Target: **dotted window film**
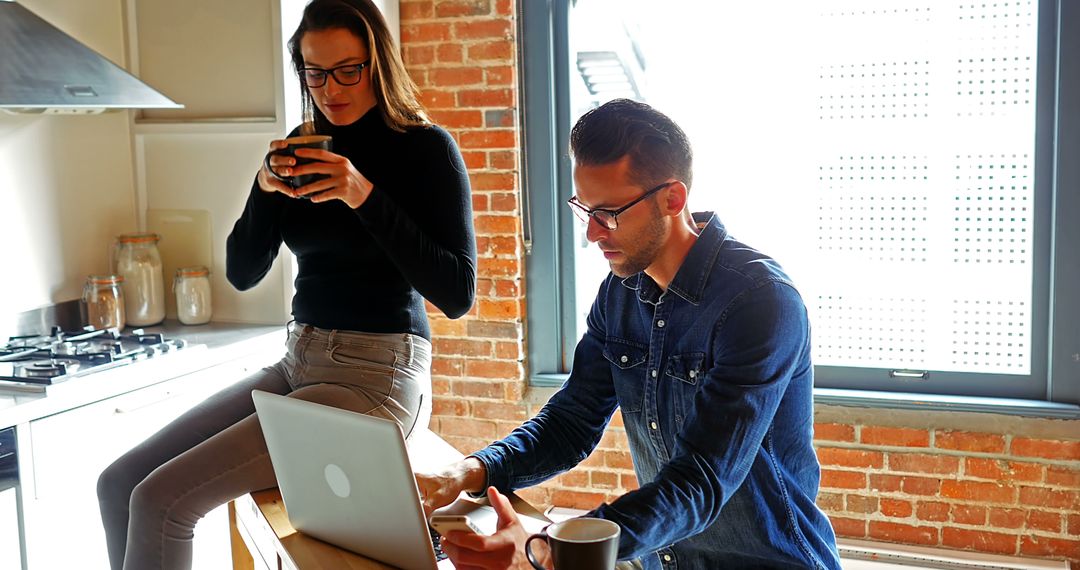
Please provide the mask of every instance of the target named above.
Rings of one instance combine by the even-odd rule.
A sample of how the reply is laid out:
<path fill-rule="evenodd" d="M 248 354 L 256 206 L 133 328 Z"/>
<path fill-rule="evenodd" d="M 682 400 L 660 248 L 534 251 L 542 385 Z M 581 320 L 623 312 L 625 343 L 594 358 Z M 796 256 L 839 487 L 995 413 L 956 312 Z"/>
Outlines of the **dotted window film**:
<path fill-rule="evenodd" d="M 632 70 L 640 97 L 675 120 L 689 136 L 695 150 L 690 209 L 716 212 L 731 236 L 776 258 L 799 289 L 810 313 L 816 365 L 872 369 L 875 384 L 880 371 L 903 371 L 901 382 L 929 373 L 930 383 L 949 377 L 937 372 L 1030 375 L 1032 359 L 1033 240 L 1039 4 L 1037 0 L 791 0 L 719 3 L 723 18 L 704 17 L 700 0 L 665 0 L 661 11 L 653 3 L 618 0 L 577 0 L 570 9 L 572 117 L 596 105 L 588 74 L 578 65 L 584 52 L 612 52 Z M 577 225 L 574 256 L 580 336 L 596 286 L 609 266 Z M 651 179 L 631 182 L 646 191 Z M 671 30 L 678 30 L 679 42 L 670 42 Z"/>
<path fill-rule="evenodd" d="M 1019 301 L 993 301 L 964 299 L 953 300 L 950 315 L 952 324 L 949 362 L 960 369 L 974 368 L 1008 372 L 1025 367 L 1030 355 L 1028 333 L 1030 322 L 1030 312 L 1026 303 Z"/>
<path fill-rule="evenodd" d="M 1032 185 L 1030 176 L 1031 158 L 1025 155 L 999 156 L 964 155 L 956 157 L 952 258 L 953 263 L 978 264 L 1014 264 L 1025 266 L 1030 262 Z"/>
<path fill-rule="evenodd" d="M 1037 31 L 1037 2 L 1030 0 L 1006 2 L 960 2 L 955 13 L 958 56 L 956 63 L 956 95 L 962 103 L 956 110 L 960 114 L 987 116 L 1018 110 L 1024 111 L 1032 109 L 1034 99 L 1035 67 L 1034 39 Z"/>
<path fill-rule="evenodd" d="M 870 258 L 879 261 L 902 263 L 927 261 L 927 245 L 929 196 L 932 190 L 928 183 L 928 166 L 925 156 L 871 156 L 840 156 L 836 162 L 819 168 L 818 249 L 836 256 L 849 258 L 854 262 Z"/>
<path fill-rule="evenodd" d="M 820 270 L 807 279 L 814 334 L 814 359 L 818 365 L 1028 375 L 1031 361 L 1032 231 L 1037 11 L 1036 0 L 1001 2 L 918 2 L 853 0 L 822 3 L 817 15 L 821 35 L 831 38 L 816 65 L 814 96 L 821 140 L 814 150 L 815 258 Z"/>
<path fill-rule="evenodd" d="M 929 116 L 930 61 L 898 61 L 867 62 L 823 66 L 818 76 L 824 85 L 823 91 L 818 97 L 819 119 L 835 120 L 898 119 Z"/>
<path fill-rule="evenodd" d="M 820 321 L 815 329 L 817 340 L 816 359 L 820 362 L 822 353 L 830 354 L 832 365 L 876 367 L 887 361 L 897 368 L 920 368 L 928 359 L 930 321 L 927 317 L 929 303 L 926 299 L 865 296 L 861 297 L 823 296 L 816 299 L 818 309 L 831 317 Z"/>

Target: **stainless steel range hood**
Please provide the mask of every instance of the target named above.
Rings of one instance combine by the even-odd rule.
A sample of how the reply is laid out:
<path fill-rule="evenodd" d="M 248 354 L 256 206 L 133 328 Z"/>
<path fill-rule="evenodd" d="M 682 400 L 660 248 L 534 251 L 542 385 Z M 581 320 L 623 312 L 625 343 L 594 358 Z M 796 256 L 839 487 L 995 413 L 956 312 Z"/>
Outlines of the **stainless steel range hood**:
<path fill-rule="evenodd" d="M 47 114 L 92 114 L 114 109 L 153 108 L 179 108 L 183 107 L 140 81 L 120 67 L 50 24 L 13 0 L 0 0 L 0 110 L 16 113 Z"/>

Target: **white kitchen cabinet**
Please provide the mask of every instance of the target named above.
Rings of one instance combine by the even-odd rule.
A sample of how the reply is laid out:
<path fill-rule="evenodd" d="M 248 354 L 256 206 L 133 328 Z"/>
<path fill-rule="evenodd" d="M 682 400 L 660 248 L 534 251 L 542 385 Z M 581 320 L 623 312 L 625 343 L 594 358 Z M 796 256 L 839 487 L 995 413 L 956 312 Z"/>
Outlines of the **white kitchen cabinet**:
<path fill-rule="evenodd" d="M 17 525 L 17 491 L 14 487 L 0 491 L 0 569 L 18 569 L 21 565 L 19 534 L 19 529 Z"/>
<path fill-rule="evenodd" d="M 132 47 L 142 80 L 157 88 L 186 107 L 178 110 L 150 109 L 138 111 L 142 120 L 207 120 L 237 118 L 273 122 L 276 116 L 275 59 L 276 42 L 273 34 L 274 14 L 273 0 L 186 0 L 182 2 L 162 2 L 158 0 L 133 0 L 134 16 L 131 20 L 138 40 Z"/>
<path fill-rule="evenodd" d="M 256 354 L 134 391 L 31 422 L 30 453 L 23 451 L 22 458 L 32 461 L 32 484 L 24 485 L 26 501 L 26 535 L 28 562 L 30 570 L 60 568 L 107 569 L 108 561 L 96 494 L 96 482 L 101 471 L 123 453 L 210 395 L 279 358 L 280 350 Z M 196 570 L 228 567 L 229 551 L 227 518 L 223 506 L 198 524 L 195 543 Z"/>
<path fill-rule="evenodd" d="M 298 107 L 299 84 L 295 79 L 287 43 L 300 21 L 307 0 L 186 0 L 182 2 L 163 2 L 159 0 L 127 0 L 132 60 L 140 79 L 184 105 L 184 109 L 145 109 L 137 112 L 137 122 L 142 124 L 235 122 L 235 127 L 243 129 L 242 123 L 267 123 L 281 127 L 286 105 L 291 116 Z M 399 36 L 399 8 L 397 0 L 375 0 L 375 4 L 381 9 L 396 40 Z"/>

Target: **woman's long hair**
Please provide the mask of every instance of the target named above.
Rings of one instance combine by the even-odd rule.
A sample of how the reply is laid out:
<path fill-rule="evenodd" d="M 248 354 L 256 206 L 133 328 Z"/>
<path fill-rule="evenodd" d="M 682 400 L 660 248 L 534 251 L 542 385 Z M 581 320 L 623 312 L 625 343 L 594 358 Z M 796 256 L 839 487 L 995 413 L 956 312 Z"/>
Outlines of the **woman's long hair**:
<path fill-rule="evenodd" d="M 312 0 L 305 8 L 301 22 L 288 42 L 293 66 L 300 80 L 303 117 L 313 117 L 315 132 L 325 132 L 332 125 L 315 104 L 300 71 L 305 66 L 300 46 L 301 40 L 307 32 L 338 28 L 349 30 L 368 45 L 370 63 L 367 68 L 379 111 L 385 123 L 393 130 L 403 131 L 411 127 L 427 126 L 431 123 L 419 99 L 418 88 L 407 72 L 384 18 L 378 8 L 369 0 Z"/>

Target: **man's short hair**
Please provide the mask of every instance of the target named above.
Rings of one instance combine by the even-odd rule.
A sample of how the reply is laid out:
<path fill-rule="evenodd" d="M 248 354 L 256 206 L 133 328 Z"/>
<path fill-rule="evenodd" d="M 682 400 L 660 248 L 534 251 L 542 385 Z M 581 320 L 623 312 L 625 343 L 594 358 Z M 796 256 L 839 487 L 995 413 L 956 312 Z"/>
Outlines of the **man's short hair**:
<path fill-rule="evenodd" d="M 615 99 L 585 113 L 573 127 L 570 137 L 570 148 L 576 162 L 581 165 L 596 166 L 614 163 L 629 154 L 631 182 L 647 188 L 673 178 L 680 180 L 689 188 L 692 182 L 692 148 L 684 131 L 667 116 L 644 103 L 627 99 Z"/>

